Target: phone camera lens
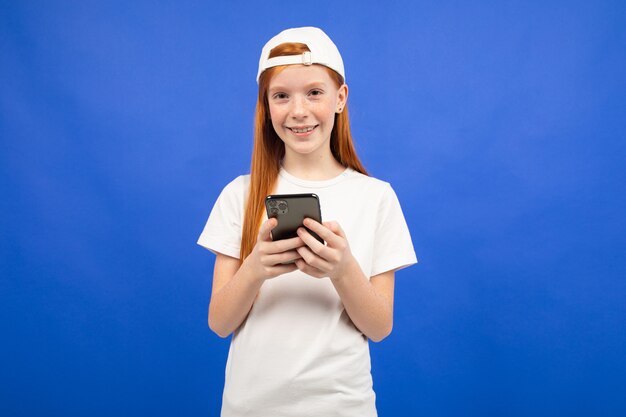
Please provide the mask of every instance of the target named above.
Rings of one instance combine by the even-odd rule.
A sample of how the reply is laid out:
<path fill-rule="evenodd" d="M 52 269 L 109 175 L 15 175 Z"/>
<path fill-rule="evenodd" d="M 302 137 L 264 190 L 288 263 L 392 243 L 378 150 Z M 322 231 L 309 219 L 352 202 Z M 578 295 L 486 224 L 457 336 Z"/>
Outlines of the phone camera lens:
<path fill-rule="evenodd" d="M 283 202 L 281 202 L 278 206 L 279 209 L 281 210 L 285 210 L 287 208 L 287 204 Z"/>
<path fill-rule="evenodd" d="M 273 216 L 274 215 L 278 214 L 278 209 L 274 207 L 270 209 L 270 212 Z"/>
<path fill-rule="evenodd" d="M 275 207 L 277 206 L 277 202 L 274 200 L 270 200 L 269 202 L 269 206 L 271 207 Z"/>

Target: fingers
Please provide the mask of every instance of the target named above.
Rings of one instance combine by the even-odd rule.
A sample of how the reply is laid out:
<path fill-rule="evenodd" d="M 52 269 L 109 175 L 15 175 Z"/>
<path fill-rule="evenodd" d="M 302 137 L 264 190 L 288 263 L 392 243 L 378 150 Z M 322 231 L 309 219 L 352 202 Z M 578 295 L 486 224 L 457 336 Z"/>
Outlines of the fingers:
<path fill-rule="evenodd" d="M 284 265 L 280 264 L 270 268 L 271 276 L 276 277 L 287 273 L 292 272 L 298 269 L 296 263 L 292 263 L 290 264 L 286 264 Z"/>
<path fill-rule="evenodd" d="M 261 224 L 257 239 L 257 241 L 272 241 L 271 235 L 271 231 L 278 223 L 276 219 L 274 218 L 270 218 Z"/>
<path fill-rule="evenodd" d="M 323 271 L 316 268 L 312 266 L 307 264 L 304 260 L 300 259 L 299 259 L 295 261 L 295 264 L 300 271 L 304 273 L 313 277 L 319 278 L 323 278 L 328 276 L 328 274 Z"/>
<path fill-rule="evenodd" d="M 257 241 L 266 242 L 272 242 L 266 248 L 268 253 L 275 253 L 284 252 L 298 247 L 304 245 L 302 239 L 296 236 L 292 238 L 273 241 L 271 235 L 271 231 L 279 224 L 275 218 L 270 218 L 261 225 L 258 236 Z"/>
<path fill-rule="evenodd" d="M 297 259 L 301 259 L 301 256 L 296 249 L 288 251 L 271 255 L 267 255 L 264 260 L 264 263 L 271 265 L 276 265 L 291 262 Z"/>
<path fill-rule="evenodd" d="M 295 237 L 276 241 L 271 243 L 271 249 L 272 253 L 276 253 L 283 252 L 290 250 L 295 249 L 304 245 L 303 239 L 297 236 Z"/>
<path fill-rule="evenodd" d="M 319 278 L 328 277 L 342 257 L 347 247 L 345 234 L 337 222 L 326 222 L 322 224 L 312 219 L 305 219 L 303 223 L 306 227 L 326 241 L 327 245 L 318 241 L 312 234 L 303 227 L 298 230 L 298 236 L 294 238 L 272 241 L 271 232 L 278 223 L 276 219 L 270 218 L 262 224 L 259 231 L 257 247 L 260 264 L 264 265 L 265 274 L 275 277 L 298 269 L 311 276 Z"/>
<path fill-rule="evenodd" d="M 297 251 L 304 262 L 308 265 L 319 270 L 324 271 L 328 271 L 332 269 L 332 265 L 327 261 L 314 253 L 309 247 L 304 246 L 297 249 Z M 318 241 L 314 239 L 316 242 Z"/>
<path fill-rule="evenodd" d="M 339 226 L 336 222 L 326 222 L 322 224 L 312 219 L 308 218 L 304 220 L 304 225 L 319 236 L 330 245 L 333 246 L 337 241 L 337 231 L 341 231 L 340 237 L 345 238 L 343 232 Z M 328 227 L 329 226 L 333 227 L 335 230 Z"/>
<path fill-rule="evenodd" d="M 255 254 L 260 264 L 266 268 L 270 268 L 286 263 L 292 262 L 296 259 L 302 258 L 296 249 L 300 247 L 304 246 L 304 242 L 298 237 L 295 238 L 287 239 L 274 242 L 270 241 L 270 242 L 265 241 L 257 242 Z"/>
<path fill-rule="evenodd" d="M 333 232 L 338 235 L 345 239 L 347 237 L 346 236 L 343 230 L 339 224 L 335 221 L 332 221 L 328 222 L 324 222 L 323 225 L 325 226 Z"/>

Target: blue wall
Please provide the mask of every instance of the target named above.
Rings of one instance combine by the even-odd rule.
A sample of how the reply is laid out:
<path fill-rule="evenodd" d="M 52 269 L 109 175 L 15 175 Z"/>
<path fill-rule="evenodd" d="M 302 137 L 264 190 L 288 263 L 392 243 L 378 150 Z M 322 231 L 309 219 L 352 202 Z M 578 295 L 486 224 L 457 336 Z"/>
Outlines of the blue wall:
<path fill-rule="evenodd" d="M 421 264 L 398 273 L 394 333 L 380 344 L 372 344 L 373 371 L 381 416 L 600 416 L 626 416 L 626 205 L 626 5 L 620 1 L 574 2 L 379 2 L 182 2 L 0 1 L 0 299 L 0 414 L 4 416 L 125 416 L 218 415 L 228 342 L 212 334 L 205 323 L 214 257 L 195 243 L 214 201 L 224 184 L 248 170 L 258 57 L 263 43 L 283 28 L 306 25 L 322 26 L 343 52 L 351 92 L 350 111 L 358 152 L 373 175 L 391 182 L 401 199 Z"/>

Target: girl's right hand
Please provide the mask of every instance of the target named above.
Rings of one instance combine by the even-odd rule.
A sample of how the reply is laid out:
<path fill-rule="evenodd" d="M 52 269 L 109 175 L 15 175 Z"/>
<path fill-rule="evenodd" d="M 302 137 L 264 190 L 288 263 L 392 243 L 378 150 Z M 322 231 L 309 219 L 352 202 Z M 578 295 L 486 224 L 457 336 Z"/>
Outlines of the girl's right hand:
<path fill-rule="evenodd" d="M 271 231 L 278 223 L 276 219 L 270 218 L 263 223 L 260 228 L 256 244 L 250 254 L 244 261 L 242 266 L 250 269 L 250 272 L 263 281 L 298 269 L 296 265 L 293 261 L 301 258 L 296 249 L 304 245 L 303 241 L 300 237 L 296 237 L 272 242 Z"/>

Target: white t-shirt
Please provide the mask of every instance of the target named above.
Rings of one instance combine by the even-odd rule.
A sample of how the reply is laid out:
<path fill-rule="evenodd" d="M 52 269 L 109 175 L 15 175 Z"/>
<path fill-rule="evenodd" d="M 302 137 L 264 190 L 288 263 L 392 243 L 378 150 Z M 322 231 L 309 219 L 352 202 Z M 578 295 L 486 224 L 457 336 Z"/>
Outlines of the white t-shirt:
<path fill-rule="evenodd" d="M 368 417 L 377 415 L 371 373 L 368 339 L 354 325 L 345 311 L 342 302 L 329 278 L 317 279 L 297 270 L 264 282 L 248 316 L 232 337 L 226 369 L 222 417 L 249 416 L 262 417 L 303 416 L 328 417 L 335 416 Z M 397 196 L 388 183 L 366 176 L 349 168 L 337 177 L 323 181 L 302 180 L 281 169 L 275 194 L 314 193 L 319 197 L 323 221 L 337 221 L 345 232 L 352 252 L 366 276 L 371 277 L 384 272 L 408 266 L 417 262 L 410 235 Z M 210 250 L 239 258 L 245 196 L 249 185 L 249 174 L 237 178 L 226 186 L 218 198 L 197 243 Z"/>

